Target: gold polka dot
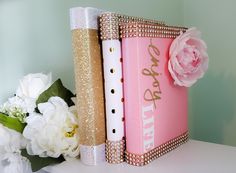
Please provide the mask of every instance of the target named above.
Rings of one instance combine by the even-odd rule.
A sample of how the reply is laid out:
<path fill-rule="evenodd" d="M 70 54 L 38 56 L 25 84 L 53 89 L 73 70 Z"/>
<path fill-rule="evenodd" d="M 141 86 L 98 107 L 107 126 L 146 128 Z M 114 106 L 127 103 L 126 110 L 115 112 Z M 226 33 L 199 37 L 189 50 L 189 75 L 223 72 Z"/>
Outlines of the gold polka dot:
<path fill-rule="evenodd" d="M 110 52 L 114 52 L 114 48 L 112 47 L 110 47 L 109 50 Z"/>
<path fill-rule="evenodd" d="M 110 69 L 110 73 L 114 73 L 116 71 L 113 69 L 114 68 Z"/>

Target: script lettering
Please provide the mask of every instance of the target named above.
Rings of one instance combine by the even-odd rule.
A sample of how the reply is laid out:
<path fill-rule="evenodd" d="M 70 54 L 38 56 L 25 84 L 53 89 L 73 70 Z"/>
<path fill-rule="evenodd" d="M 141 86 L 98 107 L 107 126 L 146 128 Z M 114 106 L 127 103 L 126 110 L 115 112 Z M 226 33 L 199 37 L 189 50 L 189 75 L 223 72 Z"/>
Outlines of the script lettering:
<path fill-rule="evenodd" d="M 162 74 L 158 72 L 157 73 L 157 69 L 159 65 L 160 52 L 158 48 L 154 45 L 152 44 L 152 40 L 150 40 L 150 44 L 148 47 L 148 52 L 151 58 L 151 60 L 150 58 L 152 64 L 148 68 L 144 68 L 142 71 L 142 74 L 145 76 L 151 77 L 153 81 L 152 84 L 152 90 L 151 88 L 147 88 L 144 93 L 144 100 L 149 102 L 153 102 L 153 103 L 156 109 L 156 100 L 162 99 L 161 98 L 161 96 L 160 96 L 162 92 L 161 91 L 160 83 L 158 79 L 158 77 Z"/>

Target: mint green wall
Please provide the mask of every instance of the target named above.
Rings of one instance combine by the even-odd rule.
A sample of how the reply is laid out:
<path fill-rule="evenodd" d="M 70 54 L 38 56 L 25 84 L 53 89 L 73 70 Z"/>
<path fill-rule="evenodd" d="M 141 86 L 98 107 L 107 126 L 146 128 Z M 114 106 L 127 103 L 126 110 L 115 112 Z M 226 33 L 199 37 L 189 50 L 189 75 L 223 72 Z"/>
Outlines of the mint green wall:
<path fill-rule="evenodd" d="M 213 142 L 232 145 L 236 145 L 236 109 L 234 108 L 236 104 L 236 76 L 234 50 L 236 50 L 236 44 L 232 41 L 236 40 L 236 23 L 234 18 L 236 15 L 234 8 L 236 5 L 236 1 L 231 0 L 145 0 L 80 0 L 0 0 L 0 81 L 0 104 L 14 92 L 18 83 L 18 79 L 29 72 L 52 72 L 55 79 L 60 77 L 66 86 L 73 90 L 74 86 L 73 61 L 71 47 L 71 37 L 69 25 L 69 13 L 68 8 L 76 6 L 91 6 L 117 12 L 138 16 L 142 16 L 148 18 L 165 20 L 167 23 L 191 26 L 196 26 L 201 30 L 209 48 L 210 63 L 210 67 L 204 79 L 200 80 L 195 86 L 190 89 L 189 103 L 190 103 L 189 113 L 190 133 L 192 138 Z"/>
<path fill-rule="evenodd" d="M 209 69 L 205 77 L 191 89 L 189 98 L 190 100 L 190 111 L 189 119 L 191 130 L 191 136 L 196 139 L 213 142 L 236 146 L 236 53 L 235 55 L 236 47 L 235 39 L 236 41 L 236 19 L 235 21 L 236 13 L 236 0 L 184 0 L 184 23 L 188 26 L 197 26 L 202 32 L 204 38 L 208 45 L 208 51 L 210 59 Z"/>
<path fill-rule="evenodd" d="M 71 35 L 69 25 L 69 8 L 77 6 L 90 6 L 137 16 L 142 16 L 147 18 L 160 19 L 167 21 L 169 23 L 178 24 L 182 22 L 182 9 L 181 0 L 149 0 L 147 1 L 141 0 L 71 0 L 0 0 L 0 78 L 1 82 L 0 89 L 0 103 L 2 102 L 14 92 L 18 83 L 18 79 L 29 72 L 47 72 L 52 71 L 54 79 L 61 77 L 65 85 L 72 89 L 74 88 L 73 63 L 71 47 Z"/>

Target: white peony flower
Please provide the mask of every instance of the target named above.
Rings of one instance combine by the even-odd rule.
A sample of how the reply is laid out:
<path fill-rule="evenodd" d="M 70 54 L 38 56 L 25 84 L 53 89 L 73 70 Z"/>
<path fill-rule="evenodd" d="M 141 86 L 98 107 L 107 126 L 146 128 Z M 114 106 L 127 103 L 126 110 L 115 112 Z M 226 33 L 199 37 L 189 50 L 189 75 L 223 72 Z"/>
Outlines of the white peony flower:
<path fill-rule="evenodd" d="M 34 99 L 28 98 L 24 98 L 24 99 L 17 96 L 11 98 L 9 98 L 7 102 L 0 106 L 0 112 L 4 113 L 11 117 L 18 118 L 21 122 L 25 122 L 25 120 L 27 113 L 32 113 L 36 107 L 36 104 Z"/>
<path fill-rule="evenodd" d="M 68 107 L 64 100 L 58 97 L 51 97 L 48 102 L 39 104 L 38 108 L 41 114 L 35 113 L 30 114 L 26 119 L 27 125 L 23 132 L 23 136 L 29 140 L 27 147 L 26 146 L 28 154 L 33 155 L 38 155 L 41 157 L 52 157 L 56 158 L 62 155 L 66 158 L 67 157 L 75 157 L 79 154 L 78 139 L 78 129 L 77 116 L 69 111 Z"/>
<path fill-rule="evenodd" d="M 70 112 L 71 112 L 76 116 L 77 116 L 77 112 L 76 105 L 77 104 L 76 97 L 72 97 L 71 100 L 73 101 L 74 105 L 69 107 Z"/>
<path fill-rule="evenodd" d="M 20 80 L 20 83 L 18 88 L 16 92 L 16 95 L 21 97 L 23 98 L 25 97 L 30 98 L 37 99 L 40 94 L 49 88 L 52 83 L 51 77 L 51 73 L 50 73 L 47 75 L 40 73 L 37 73 L 33 74 L 29 74 L 23 77 L 24 78 Z"/>
<path fill-rule="evenodd" d="M 26 140 L 21 133 L 15 131 L 8 128 L 4 126 L 0 123 L 0 172 L 3 173 L 32 173 L 31 166 L 29 162 L 26 158 L 22 157 L 20 153 L 21 152 L 20 150 L 25 148 L 26 146 L 27 141 Z"/>
<path fill-rule="evenodd" d="M 2 169 L 3 172 L 1 173 L 32 173 L 31 165 L 28 159 L 20 155 L 22 154 L 18 153 L 6 153 L 0 158 L 0 162 Z"/>
<path fill-rule="evenodd" d="M 7 153 L 19 152 L 21 148 L 22 149 L 26 147 L 27 140 L 26 142 L 26 139 L 20 133 L 10 129 L 4 126 L 0 123 L 0 155 Z"/>

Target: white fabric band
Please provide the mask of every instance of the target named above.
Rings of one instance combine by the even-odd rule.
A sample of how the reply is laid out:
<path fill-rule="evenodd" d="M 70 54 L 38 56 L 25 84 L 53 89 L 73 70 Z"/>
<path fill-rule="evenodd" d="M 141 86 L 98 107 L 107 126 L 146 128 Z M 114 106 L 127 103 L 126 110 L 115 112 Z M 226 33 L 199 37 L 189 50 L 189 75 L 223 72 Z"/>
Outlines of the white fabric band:
<path fill-rule="evenodd" d="M 75 7 L 70 9 L 70 24 L 71 30 L 78 29 L 98 29 L 98 16 L 104 11 L 99 9 L 88 7 L 85 8 L 81 7 Z"/>
<path fill-rule="evenodd" d="M 84 164 L 89 165 L 96 165 L 102 162 L 105 162 L 105 144 L 101 144 L 101 145 L 94 146 L 90 146 L 80 145 L 80 150 L 81 160 Z"/>

